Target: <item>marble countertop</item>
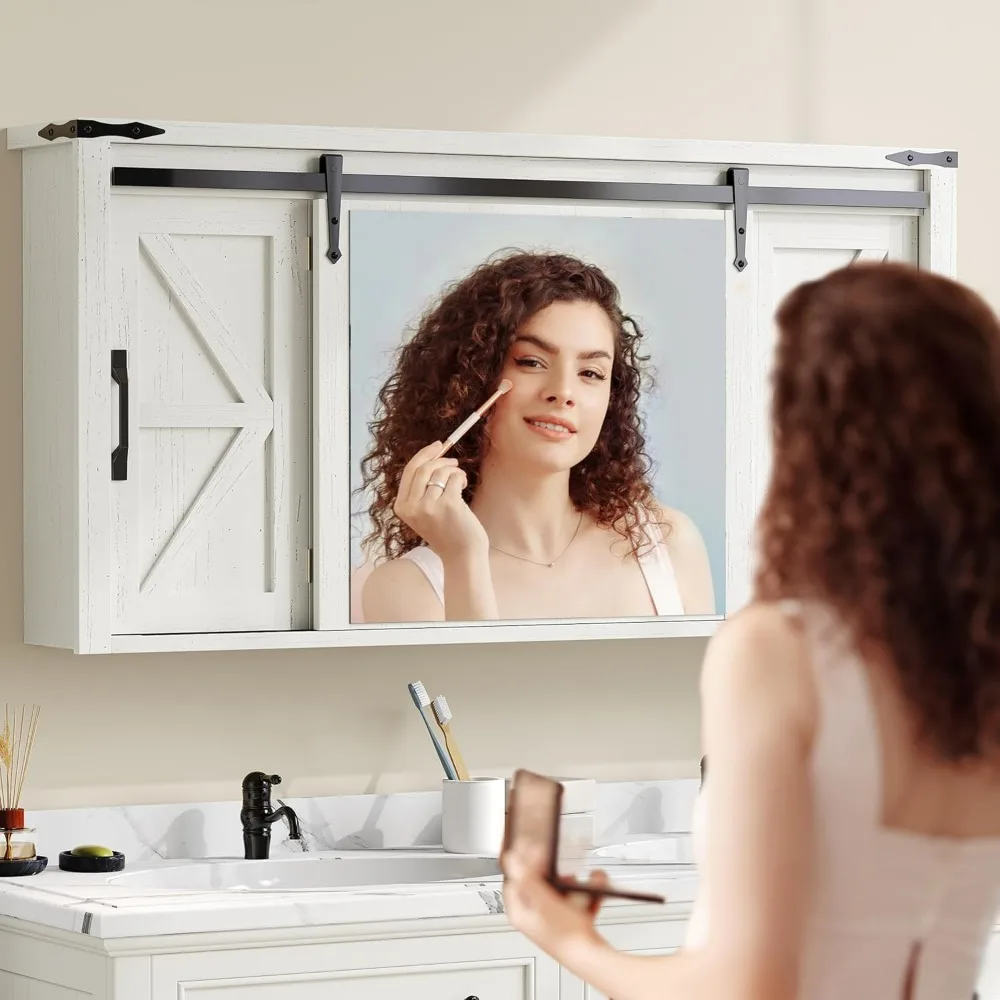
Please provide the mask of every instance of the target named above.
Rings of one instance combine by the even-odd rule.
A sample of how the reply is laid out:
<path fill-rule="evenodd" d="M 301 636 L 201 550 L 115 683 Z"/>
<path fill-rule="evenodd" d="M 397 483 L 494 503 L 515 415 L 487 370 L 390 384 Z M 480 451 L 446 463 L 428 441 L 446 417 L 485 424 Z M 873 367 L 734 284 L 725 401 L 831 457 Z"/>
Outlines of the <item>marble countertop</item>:
<path fill-rule="evenodd" d="M 53 858 L 47 870 L 36 876 L 0 880 L 0 915 L 60 930 L 90 935 L 102 939 L 129 938 L 179 934 L 231 932 L 307 926 L 341 925 L 498 915 L 503 912 L 501 877 L 489 876 L 470 881 L 292 890 L 253 889 L 184 891 L 116 885 L 113 875 L 88 875 L 61 871 Z M 694 899 L 697 886 L 696 868 L 688 864 L 670 864 L 597 856 L 587 863 L 601 865 L 615 885 L 652 891 L 668 897 L 664 915 L 684 917 Z M 300 856 L 293 863 L 307 865 L 331 859 L 378 855 L 438 857 L 444 853 L 437 848 L 384 851 L 323 851 Z M 206 858 L 187 861 L 146 861 L 126 866 L 128 873 L 205 863 Z M 645 916 L 653 905 L 610 899 L 603 910 L 613 920 L 613 907 L 640 907 Z M 242 859 L 220 858 L 206 860 L 229 862 Z"/>

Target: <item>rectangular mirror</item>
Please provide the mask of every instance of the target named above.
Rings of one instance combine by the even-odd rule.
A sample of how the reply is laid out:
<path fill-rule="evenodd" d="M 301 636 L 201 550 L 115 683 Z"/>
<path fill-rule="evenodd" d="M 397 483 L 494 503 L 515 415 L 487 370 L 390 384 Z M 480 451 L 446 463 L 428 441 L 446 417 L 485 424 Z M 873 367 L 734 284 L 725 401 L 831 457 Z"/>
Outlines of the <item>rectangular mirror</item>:
<path fill-rule="evenodd" d="M 726 229 L 722 210 L 547 204 L 368 203 L 351 205 L 346 232 L 350 320 L 351 624 L 445 622 L 445 566 L 455 574 L 447 597 L 449 621 L 551 621 L 722 615 L 726 605 Z M 394 511 L 401 470 L 419 449 L 447 436 L 489 398 L 504 377 L 513 387 L 448 453 L 466 475 L 465 503 L 449 515 L 429 509 L 453 494 L 430 483 L 405 498 L 406 516 L 436 538 L 436 546 L 404 524 Z M 488 577 L 469 571 L 460 538 L 482 546 L 471 512 L 488 539 Z M 610 286 L 618 295 L 628 337 L 642 333 L 630 352 L 602 298 Z M 472 288 L 468 276 L 488 262 L 494 265 Z M 448 466 L 419 479 L 448 480 Z M 416 336 L 419 349 L 400 350 Z M 639 367 L 632 354 L 649 357 Z"/>

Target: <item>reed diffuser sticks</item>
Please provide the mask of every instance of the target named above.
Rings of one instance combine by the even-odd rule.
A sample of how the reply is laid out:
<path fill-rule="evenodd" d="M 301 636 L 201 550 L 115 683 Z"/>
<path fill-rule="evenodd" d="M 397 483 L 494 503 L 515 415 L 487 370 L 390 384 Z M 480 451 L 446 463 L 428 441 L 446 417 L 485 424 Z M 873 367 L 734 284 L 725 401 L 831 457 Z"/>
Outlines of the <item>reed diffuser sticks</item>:
<path fill-rule="evenodd" d="M 41 706 L 31 705 L 26 714 L 26 705 L 11 707 L 5 703 L 3 730 L 0 734 L 0 825 L 5 837 L 4 860 L 12 859 L 11 834 L 24 827 L 23 810 L 20 806 L 20 799 L 35 738 Z"/>

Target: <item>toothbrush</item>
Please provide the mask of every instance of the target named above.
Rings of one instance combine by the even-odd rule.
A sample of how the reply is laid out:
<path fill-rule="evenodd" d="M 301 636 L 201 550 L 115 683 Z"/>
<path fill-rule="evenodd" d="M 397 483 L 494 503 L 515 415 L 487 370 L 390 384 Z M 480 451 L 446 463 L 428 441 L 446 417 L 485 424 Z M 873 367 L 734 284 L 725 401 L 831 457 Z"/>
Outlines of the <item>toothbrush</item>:
<path fill-rule="evenodd" d="M 445 696 L 439 695 L 433 699 L 433 709 L 436 720 L 444 735 L 446 747 L 459 780 L 469 781 L 469 774 L 458 748 L 455 738 L 451 731 L 450 722 L 453 717 Z"/>
<path fill-rule="evenodd" d="M 421 681 L 408 683 L 410 695 L 419 712 L 436 751 L 447 778 L 456 781 L 457 775 L 449 757 L 434 730 L 431 719 L 427 711 L 431 704 L 431 700 L 426 691 Z"/>

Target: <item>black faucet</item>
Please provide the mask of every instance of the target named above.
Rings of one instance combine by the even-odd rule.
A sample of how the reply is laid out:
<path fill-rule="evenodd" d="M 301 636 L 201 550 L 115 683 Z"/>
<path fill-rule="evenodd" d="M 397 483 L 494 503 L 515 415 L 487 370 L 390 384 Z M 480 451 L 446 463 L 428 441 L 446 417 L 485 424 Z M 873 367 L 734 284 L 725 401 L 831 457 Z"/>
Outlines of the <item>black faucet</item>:
<path fill-rule="evenodd" d="M 297 815 L 289 805 L 283 805 L 277 810 L 272 810 L 270 797 L 272 785 L 281 784 L 281 777 L 277 775 L 267 775 L 257 770 L 246 775 L 242 783 L 242 807 L 240 815 L 242 825 L 245 854 L 245 859 L 268 859 L 272 825 L 275 820 L 283 817 L 289 826 L 289 839 L 300 839 L 300 834 Z"/>

